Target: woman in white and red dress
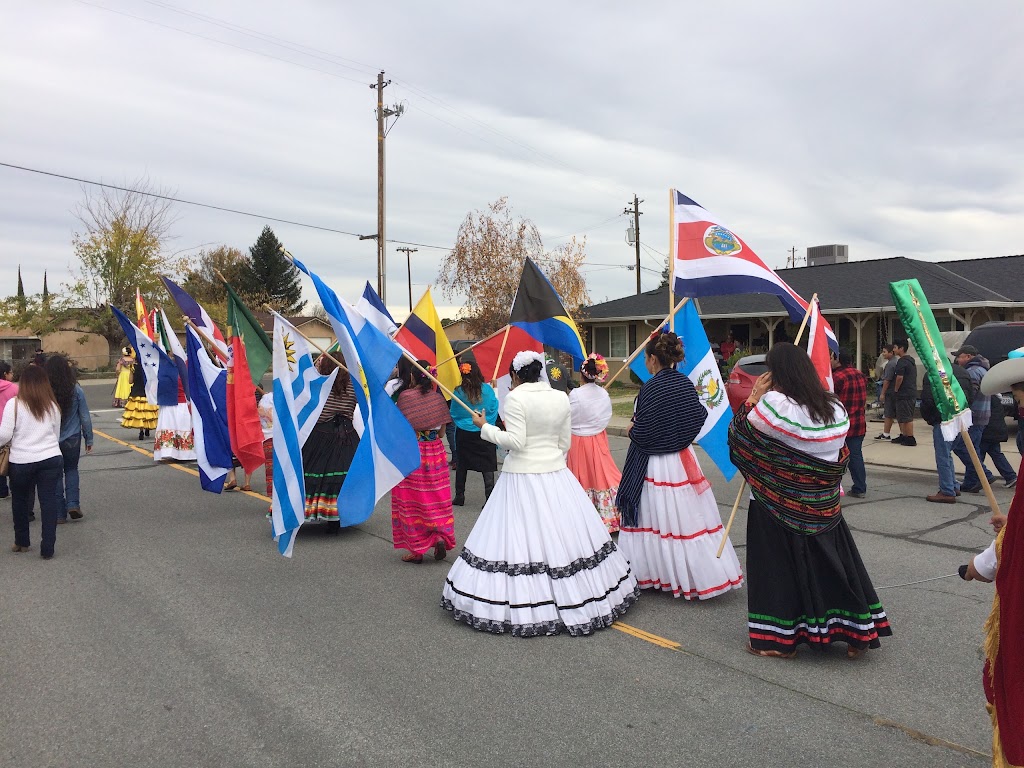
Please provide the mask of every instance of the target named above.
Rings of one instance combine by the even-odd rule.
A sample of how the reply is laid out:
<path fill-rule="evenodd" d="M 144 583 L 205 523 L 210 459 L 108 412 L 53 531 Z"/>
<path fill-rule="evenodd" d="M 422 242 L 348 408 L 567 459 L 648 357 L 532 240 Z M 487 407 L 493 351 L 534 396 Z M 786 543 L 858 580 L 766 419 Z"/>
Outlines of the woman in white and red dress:
<path fill-rule="evenodd" d="M 727 541 L 721 559 L 716 556 L 724 531 L 714 494 L 691 446 L 708 416 L 690 379 L 674 368 L 684 357 L 683 345 L 675 332 L 653 333 L 645 348 L 647 370 L 653 374 L 638 394 L 630 432 L 630 442 L 617 498 L 621 519 L 618 545 L 629 560 L 641 588 L 661 590 L 686 599 L 708 599 L 742 586 L 742 571 L 731 542 Z"/>
<path fill-rule="evenodd" d="M 190 409 L 180 378 L 178 384 L 178 403 L 174 406 L 164 406 L 159 408 L 154 444 L 154 460 L 173 459 L 183 461 L 195 460 L 194 439 Z"/>
<path fill-rule="evenodd" d="M 580 368 L 583 386 L 573 389 L 569 394 L 571 417 L 572 440 L 566 461 L 568 467 L 576 477 L 594 505 L 610 534 L 619 531 L 619 516 L 615 503 L 621 473 L 610 453 L 606 430 L 612 415 L 612 407 L 609 395 L 601 385 L 607 377 L 608 365 L 602 356 L 592 353 Z"/>
<path fill-rule="evenodd" d="M 444 560 L 447 550 L 455 547 L 455 539 L 451 487 L 448 460 L 441 438 L 445 427 L 452 419 L 447 403 L 429 378 L 404 357 L 399 361 L 398 374 L 402 384 L 392 397 L 417 434 L 421 460 L 420 466 L 398 484 L 391 492 L 394 549 L 406 549 L 409 553 L 401 558 L 404 562 L 421 563 L 425 552 L 433 548 L 435 560 Z M 430 363 L 422 360 L 417 363 L 425 369 Z"/>

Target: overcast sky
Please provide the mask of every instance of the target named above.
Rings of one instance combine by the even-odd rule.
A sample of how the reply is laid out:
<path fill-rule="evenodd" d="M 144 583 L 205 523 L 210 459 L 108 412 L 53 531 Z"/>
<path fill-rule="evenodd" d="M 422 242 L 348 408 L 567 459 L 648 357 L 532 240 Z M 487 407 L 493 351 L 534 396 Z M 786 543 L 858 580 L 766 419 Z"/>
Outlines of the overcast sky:
<path fill-rule="evenodd" d="M 675 186 L 723 219 L 771 266 L 782 267 L 790 248 L 845 242 L 854 261 L 903 255 L 932 261 L 1024 253 L 1024 44 L 1024 3 L 868 2 L 611 3 L 352 2 L 296 0 L 286 4 L 235 0 L 0 0 L 0 162 L 117 184 L 143 176 L 182 198 L 357 233 L 376 231 L 376 131 L 371 83 L 382 68 L 392 80 L 384 99 L 407 107 L 388 137 L 388 238 L 450 248 L 465 214 L 507 194 L 515 212 L 536 222 L 548 249 L 562 244 L 570 233 L 586 234 L 590 296 L 595 302 L 634 293 L 633 250 L 624 242 L 624 204 L 640 195 L 644 290 L 657 286 L 668 245 L 668 189 Z M 80 184 L 0 167 L 0 287 L 13 294 L 19 262 L 28 292 L 40 291 L 45 268 L 53 291 L 68 275 Z M 374 242 L 179 204 L 171 252 L 222 243 L 246 250 L 268 222 L 288 248 L 352 302 L 376 274 Z M 388 305 L 400 321 L 407 312 L 405 258 L 389 245 Z M 411 257 L 414 300 L 435 279 L 444 250 L 422 247 Z M 435 295 L 443 316 L 460 302 Z"/>

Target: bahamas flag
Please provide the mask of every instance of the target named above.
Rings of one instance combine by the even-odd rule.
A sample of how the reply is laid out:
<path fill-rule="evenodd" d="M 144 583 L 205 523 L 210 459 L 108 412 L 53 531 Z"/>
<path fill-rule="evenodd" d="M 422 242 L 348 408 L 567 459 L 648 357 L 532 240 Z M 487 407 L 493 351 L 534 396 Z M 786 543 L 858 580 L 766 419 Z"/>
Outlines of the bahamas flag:
<path fill-rule="evenodd" d="M 437 378 L 450 390 L 454 391 L 461 383 L 462 377 L 450 343 L 443 329 L 428 286 L 426 291 L 395 338 L 395 342 L 417 358 L 426 360 L 432 365 L 437 367 Z M 368 316 L 368 320 L 376 326 Z"/>
<path fill-rule="evenodd" d="M 551 284 L 532 260 L 526 257 L 523 271 L 510 314 L 509 324 L 520 328 L 543 344 L 570 354 L 574 360 L 574 367 L 578 368 L 586 356 L 584 345 L 576 325 L 566 311 L 561 300 Z"/>
<path fill-rule="evenodd" d="M 728 437 L 728 427 L 733 415 L 720 372 L 693 301 L 687 301 L 674 315 L 675 331 L 683 342 L 686 358 L 676 367 L 691 379 L 704 406 L 708 412 L 708 416 L 696 441 L 717 466 L 727 481 L 731 481 L 737 470 L 729 458 Z M 631 362 L 630 369 L 644 382 L 652 377 L 645 367 L 644 354 L 640 354 Z"/>

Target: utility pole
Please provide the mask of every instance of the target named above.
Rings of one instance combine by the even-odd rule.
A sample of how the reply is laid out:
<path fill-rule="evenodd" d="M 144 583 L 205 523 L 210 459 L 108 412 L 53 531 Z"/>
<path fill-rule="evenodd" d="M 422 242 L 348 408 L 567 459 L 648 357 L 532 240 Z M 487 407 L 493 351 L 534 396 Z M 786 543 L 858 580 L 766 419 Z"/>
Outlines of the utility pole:
<path fill-rule="evenodd" d="M 639 204 L 644 201 L 639 199 L 635 193 L 631 208 L 627 206 L 624 210 L 624 214 L 633 215 L 633 242 L 635 249 L 636 292 L 638 296 L 641 292 L 641 278 L 640 245 L 639 216 L 643 214 L 639 211 Z"/>
<path fill-rule="evenodd" d="M 791 266 L 795 268 L 796 266 L 796 247 L 791 247 L 790 251 L 789 249 L 790 256 L 787 260 L 787 267 Z"/>
<path fill-rule="evenodd" d="M 407 247 L 400 247 L 395 250 L 406 253 L 407 259 L 408 294 L 409 310 L 411 314 L 413 308 L 412 300 L 411 275 L 411 253 L 418 252 L 419 249 Z"/>
<path fill-rule="evenodd" d="M 386 117 L 399 116 L 404 112 L 404 105 L 396 105 L 386 109 L 383 104 L 383 90 L 392 80 L 384 81 L 384 70 L 378 74 L 376 83 L 370 83 L 369 88 L 377 90 L 377 109 L 378 169 L 378 224 L 377 228 L 378 294 L 382 301 L 386 303 L 386 206 L 385 183 L 385 139 L 388 131 L 384 128 Z"/>

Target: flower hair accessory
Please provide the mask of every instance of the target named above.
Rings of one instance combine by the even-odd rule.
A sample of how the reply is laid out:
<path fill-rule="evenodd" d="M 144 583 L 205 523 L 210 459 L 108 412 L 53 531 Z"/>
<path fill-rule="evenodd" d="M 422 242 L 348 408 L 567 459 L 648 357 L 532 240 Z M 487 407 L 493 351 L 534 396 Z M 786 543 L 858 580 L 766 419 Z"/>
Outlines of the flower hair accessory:
<path fill-rule="evenodd" d="M 543 369 L 545 362 L 544 357 L 541 353 L 525 350 L 517 353 L 514 357 L 512 363 L 513 370 L 517 372 L 533 362 L 539 362 Z"/>
<path fill-rule="evenodd" d="M 472 367 L 470 363 L 462 363 L 459 367 L 460 372 L 464 375 L 470 374 Z"/>
<path fill-rule="evenodd" d="M 598 383 L 602 383 L 606 380 L 609 368 L 605 358 L 601 355 L 592 352 L 584 362 L 580 369 L 581 375 L 588 380 L 593 381 Z M 597 375 L 593 376 L 586 370 L 587 362 L 594 361 L 597 371 Z"/>

